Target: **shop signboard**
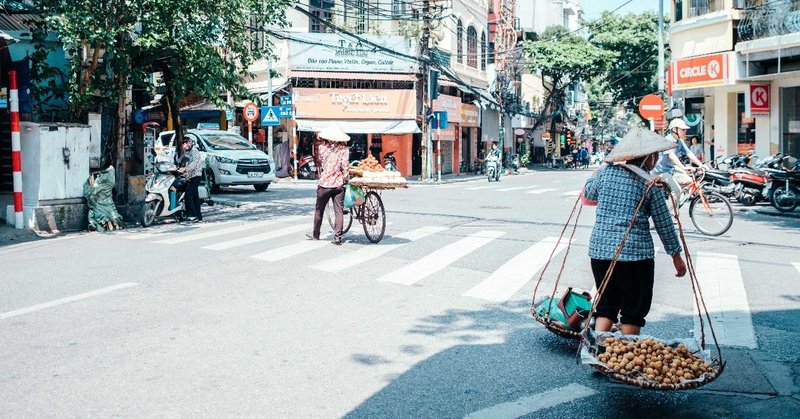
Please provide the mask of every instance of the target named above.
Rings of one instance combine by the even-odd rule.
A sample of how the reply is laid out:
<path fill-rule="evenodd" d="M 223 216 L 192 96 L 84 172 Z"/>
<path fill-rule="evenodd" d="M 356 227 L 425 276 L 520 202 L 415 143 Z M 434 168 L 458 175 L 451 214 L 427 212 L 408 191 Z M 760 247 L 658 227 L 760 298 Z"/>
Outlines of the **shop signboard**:
<path fill-rule="evenodd" d="M 416 91 L 409 89 L 380 90 L 362 89 L 308 88 L 294 88 L 295 119 L 368 119 L 391 120 L 412 120 L 416 118 Z"/>
<path fill-rule="evenodd" d="M 770 108 L 769 85 L 759 85 L 751 84 L 748 89 L 745 90 L 745 113 L 748 118 L 763 117 L 768 117 L 770 112 Z"/>
<path fill-rule="evenodd" d="M 479 108 L 475 105 L 471 104 L 461 104 L 461 114 L 462 126 L 472 127 L 476 127 L 480 126 L 480 112 Z"/>
<path fill-rule="evenodd" d="M 730 83 L 728 52 L 716 54 L 686 58 L 674 61 L 670 70 L 671 84 L 673 90 L 683 90 L 693 88 L 716 86 L 722 85 Z"/>
<path fill-rule="evenodd" d="M 448 121 L 454 123 L 462 123 L 461 100 L 459 97 L 440 94 L 438 98 L 433 101 L 432 111 L 443 111 L 448 113 Z"/>
<path fill-rule="evenodd" d="M 338 34 L 324 33 L 293 33 L 289 45 L 290 71 L 362 72 L 379 73 L 415 73 L 417 69 L 416 59 L 404 59 L 400 54 L 412 57 L 417 57 L 416 44 L 402 36 L 389 36 L 359 35 L 360 40 Z"/>

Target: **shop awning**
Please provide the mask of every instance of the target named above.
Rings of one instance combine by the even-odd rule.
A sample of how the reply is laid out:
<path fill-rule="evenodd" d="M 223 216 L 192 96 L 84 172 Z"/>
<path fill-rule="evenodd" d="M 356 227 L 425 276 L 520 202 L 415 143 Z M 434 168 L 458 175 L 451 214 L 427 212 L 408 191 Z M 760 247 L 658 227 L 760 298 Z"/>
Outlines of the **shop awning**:
<path fill-rule="evenodd" d="M 298 127 L 298 131 L 307 131 L 316 132 L 320 131 L 333 123 L 338 124 L 347 134 L 412 134 L 421 132 L 415 120 L 325 120 L 303 119 L 296 120 Z"/>

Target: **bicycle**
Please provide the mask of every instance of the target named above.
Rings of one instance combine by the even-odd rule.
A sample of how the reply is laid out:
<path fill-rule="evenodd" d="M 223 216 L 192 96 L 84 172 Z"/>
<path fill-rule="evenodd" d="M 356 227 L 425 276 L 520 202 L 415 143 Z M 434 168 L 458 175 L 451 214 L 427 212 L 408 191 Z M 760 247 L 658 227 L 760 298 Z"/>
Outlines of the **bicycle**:
<path fill-rule="evenodd" d="M 732 225 L 733 219 L 733 211 L 729 200 L 717 192 L 704 190 L 705 169 L 701 168 L 695 168 L 689 184 L 682 188 L 678 204 L 679 209 L 687 202 L 689 202 L 689 213 L 691 221 L 697 230 L 706 235 L 713 236 L 718 236 L 727 232 Z"/>

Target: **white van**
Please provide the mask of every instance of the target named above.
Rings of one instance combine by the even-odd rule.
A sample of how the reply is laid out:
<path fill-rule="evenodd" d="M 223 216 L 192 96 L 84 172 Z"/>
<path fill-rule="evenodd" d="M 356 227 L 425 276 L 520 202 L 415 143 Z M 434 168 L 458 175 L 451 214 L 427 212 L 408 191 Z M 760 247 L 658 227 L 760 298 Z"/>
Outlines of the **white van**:
<path fill-rule="evenodd" d="M 265 191 L 275 178 L 275 165 L 272 158 L 248 142 L 248 140 L 238 134 L 226 131 L 190 129 L 184 134 L 194 139 L 201 153 L 205 158 L 211 170 L 210 180 L 213 192 L 217 192 L 221 186 L 244 185 L 253 185 L 256 191 Z M 172 151 L 172 140 L 174 136 L 174 131 L 164 131 L 158 136 L 162 145 Z"/>

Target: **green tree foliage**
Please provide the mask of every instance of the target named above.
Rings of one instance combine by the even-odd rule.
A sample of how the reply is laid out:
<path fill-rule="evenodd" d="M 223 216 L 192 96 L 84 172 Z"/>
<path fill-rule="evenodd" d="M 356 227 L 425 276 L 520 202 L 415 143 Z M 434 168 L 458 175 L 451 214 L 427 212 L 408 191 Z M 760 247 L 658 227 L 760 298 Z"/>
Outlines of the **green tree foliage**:
<path fill-rule="evenodd" d="M 528 41 L 525 45 L 529 68 L 534 72 L 541 72 L 547 93 L 544 103 L 543 110 L 545 117 L 561 106 L 561 98 L 567 86 L 573 82 L 586 81 L 606 73 L 612 63 L 618 56 L 617 52 L 603 49 L 586 41 L 586 40 L 571 33 L 559 26 L 551 26 L 545 30 L 537 41 Z"/>
<path fill-rule="evenodd" d="M 599 19 L 589 25 L 590 36 L 589 41 L 594 45 L 605 50 L 618 52 L 618 57 L 612 64 L 606 77 L 596 80 L 600 91 L 607 92 L 615 102 L 627 101 L 657 91 L 658 39 L 658 14 L 651 12 L 645 12 L 638 14 L 616 15 L 605 11 Z"/>

